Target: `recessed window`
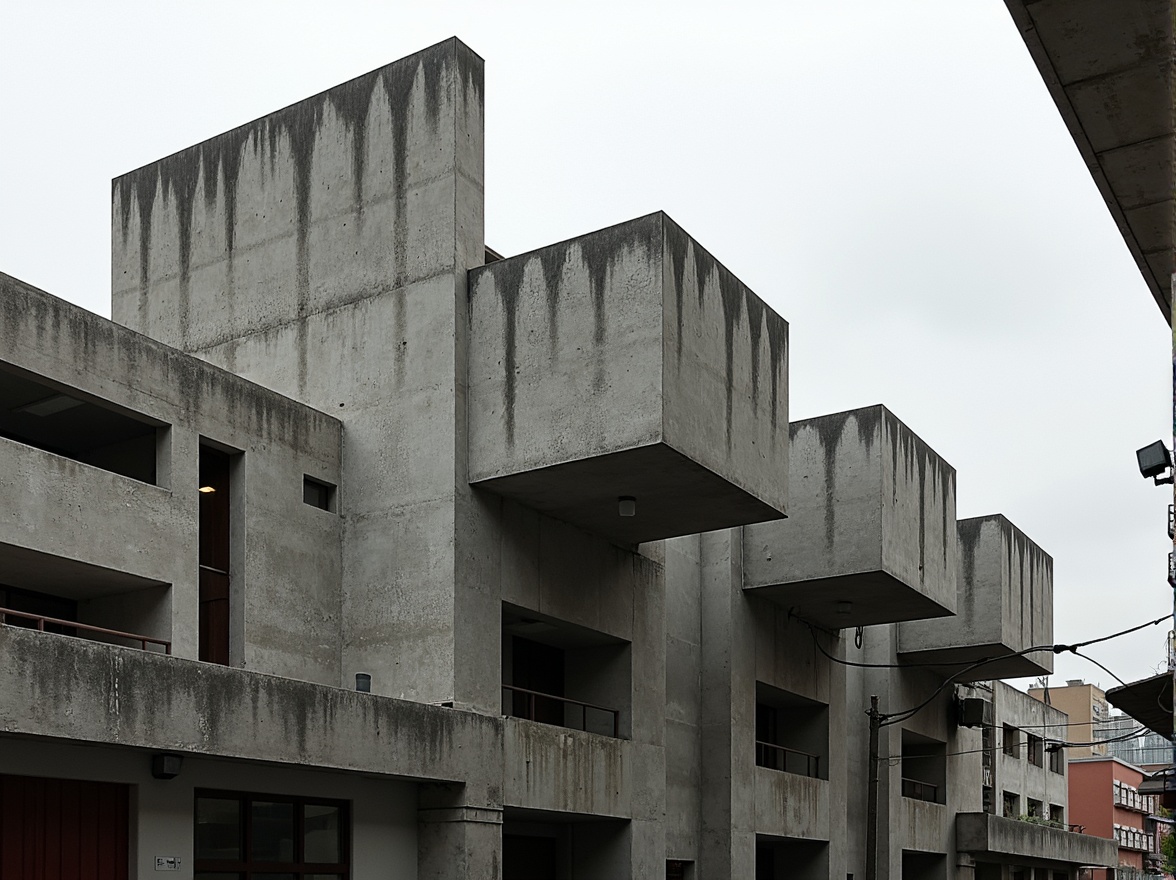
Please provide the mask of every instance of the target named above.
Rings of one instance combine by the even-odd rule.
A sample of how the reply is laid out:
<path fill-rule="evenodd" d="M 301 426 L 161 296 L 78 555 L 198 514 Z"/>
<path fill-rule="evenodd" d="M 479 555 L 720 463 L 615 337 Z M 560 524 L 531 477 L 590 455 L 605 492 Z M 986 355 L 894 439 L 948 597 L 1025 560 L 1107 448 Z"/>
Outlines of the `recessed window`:
<path fill-rule="evenodd" d="M 349 876 L 349 826 L 348 803 L 340 801 L 220 792 L 197 792 L 195 800 L 194 869 L 197 875 L 235 877 L 264 868 L 266 874 L 250 873 L 252 877 L 329 877 L 333 880 L 346 880 Z"/>
<path fill-rule="evenodd" d="M 322 510 L 329 511 L 333 510 L 335 489 L 333 485 L 305 476 L 303 497 L 304 503 Z"/>
<path fill-rule="evenodd" d="M 1003 727 L 1002 748 L 1005 755 L 1012 757 L 1019 757 L 1020 751 L 1020 732 L 1018 728 L 1006 724 Z"/>
<path fill-rule="evenodd" d="M 1026 741 L 1026 757 L 1030 764 L 1040 767 L 1044 765 L 1044 746 L 1042 738 L 1031 734 L 1027 734 Z"/>

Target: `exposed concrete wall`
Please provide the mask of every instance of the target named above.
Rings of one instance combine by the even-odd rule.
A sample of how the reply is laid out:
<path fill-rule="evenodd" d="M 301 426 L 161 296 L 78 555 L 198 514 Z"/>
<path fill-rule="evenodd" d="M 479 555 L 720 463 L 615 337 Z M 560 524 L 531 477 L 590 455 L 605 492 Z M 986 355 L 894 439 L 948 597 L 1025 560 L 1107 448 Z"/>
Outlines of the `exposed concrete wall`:
<path fill-rule="evenodd" d="M 462 540 L 477 540 L 476 527 L 464 521 L 458 446 L 464 450 L 464 400 L 459 380 L 466 270 L 482 262 L 482 61 L 460 42 L 452 39 L 118 179 L 114 188 L 114 314 L 116 319 L 338 416 L 344 423 L 343 618 L 342 679 L 366 670 L 376 691 L 429 701 L 486 702 L 491 688 L 483 681 L 476 696 L 456 695 L 458 666 L 489 606 L 454 583 L 478 580 L 455 570 Z"/>
<path fill-rule="evenodd" d="M 955 471 L 884 407 L 876 406 L 797 422 L 791 425 L 790 467 L 791 507 L 788 520 L 746 526 L 746 585 L 830 628 L 946 615 L 955 608 L 957 547 L 954 531 Z"/>
<path fill-rule="evenodd" d="M 996 657 L 1038 646 L 1048 647 L 1021 658 L 1006 658 L 968 673 L 961 681 L 1006 676 L 1047 674 L 1053 670 L 1053 608 L 1052 559 L 1004 516 L 994 515 L 963 520 L 958 523 L 960 552 L 958 613 L 950 619 L 909 621 L 900 625 L 900 650 L 914 659 L 930 662 L 968 660 Z"/>
<path fill-rule="evenodd" d="M 338 484 L 341 465 L 339 421 L 117 325 L 7 276 L 0 275 L 0 359 L 76 396 L 105 402 L 167 427 L 159 444 L 160 486 L 150 485 L 8 440 L 0 440 L 0 485 L 11 502 L 10 515 L 0 522 L 1 542 L 171 585 L 165 617 L 153 598 L 151 610 L 135 609 L 131 618 L 148 619 L 149 635 L 171 639 L 176 656 L 198 656 L 198 454 L 202 439 L 241 454 L 232 514 L 237 532 L 231 588 L 240 607 L 234 663 L 265 672 L 334 683 L 339 680 L 339 518 L 301 503 L 304 474 Z M 117 625 L 109 602 L 96 618 L 117 629 L 131 629 L 129 622 Z"/>
<path fill-rule="evenodd" d="M 669 219 L 660 212 L 537 251 L 492 263 L 470 274 L 470 478 L 481 485 L 620 541 L 635 543 L 774 518 L 784 511 L 787 497 L 787 324 Z M 615 499 L 624 494 L 638 498 L 637 517 L 617 519 Z"/>
<path fill-rule="evenodd" d="M 156 877 L 155 857 L 179 856 L 182 876 L 191 878 L 194 830 L 193 809 L 196 788 L 349 800 L 350 804 L 352 874 L 357 877 L 417 877 L 417 785 L 397 780 L 376 780 L 359 775 L 187 756 L 178 777 L 171 780 L 156 780 L 150 775 L 151 751 L 121 747 L 98 747 L 46 742 L 38 738 L 0 736 L 0 774 L 122 783 L 133 786 L 132 834 L 136 844 L 132 853 L 132 877 Z"/>

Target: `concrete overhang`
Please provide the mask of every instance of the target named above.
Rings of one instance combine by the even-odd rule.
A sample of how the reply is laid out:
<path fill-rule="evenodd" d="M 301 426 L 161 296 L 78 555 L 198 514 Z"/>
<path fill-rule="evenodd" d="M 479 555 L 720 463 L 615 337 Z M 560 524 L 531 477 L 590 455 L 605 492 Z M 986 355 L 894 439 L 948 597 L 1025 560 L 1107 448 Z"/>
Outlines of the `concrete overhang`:
<path fill-rule="evenodd" d="M 744 593 L 766 598 L 823 627 L 840 628 L 939 617 L 953 613 L 956 599 L 957 543 L 955 532 L 955 470 L 883 406 L 876 406 L 794 422 L 790 427 L 790 519 L 747 526 L 744 530 Z"/>
<path fill-rule="evenodd" d="M 1163 673 L 1158 675 L 1108 690 L 1106 696 L 1108 702 L 1151 730 L 1171 740 L 1173 736 L 1173 679 L 1171 673 Z"/>
<path fill-rule="evenodd" d="M 1052 558 L 1005 517 L 999 514 L 962 520 L 958 523 L 959 549 L 958 593 L 955 616 L 936 620 L 922 620 L 900 623 L 898 631 L 899 662 L 941 666 L 942 673 L 954 675 L 959 682 L 1050 674 L 1053 669 L 1053 605 Z"/>
<path fill-rule="evenodd" d="M 956 846 L 959 851 L 969 853 L 979 859 L 1004 863 L 1020 859 L 1032 859 L 1076 866 L 1112 867 L 1118 866 L 1118 848 L 1113 840 L 1035 824 L 982 812 L 974 813 L 957 813 L 956 818 Z"/>
<path fill-rule="evenodd" d="M 476 792 L 501 790 L 502 719 L 141 651 L 0 625 L 0 733 L 284 764 L 312 766 L 413 780 L 464 783 Z"/>
<path fill-rule="evenodd" d="M 788 476 L 787 385 L 787 323 L 662 212 L 472 270 L 469 277 L 468 449 L 470 483 L 626 545 L 781 518 L 786 508 Z M 619 498 L 636 498 L 636 515 L 619 515 Z"/>
<path fill-rule="evenodd" d="M 1171 276 L 1173 269 L 1173 207 L 1172 0 L 1005 0 L 1044 81 L 1123 238 L 1166 321 L 1171 319 Z"/>

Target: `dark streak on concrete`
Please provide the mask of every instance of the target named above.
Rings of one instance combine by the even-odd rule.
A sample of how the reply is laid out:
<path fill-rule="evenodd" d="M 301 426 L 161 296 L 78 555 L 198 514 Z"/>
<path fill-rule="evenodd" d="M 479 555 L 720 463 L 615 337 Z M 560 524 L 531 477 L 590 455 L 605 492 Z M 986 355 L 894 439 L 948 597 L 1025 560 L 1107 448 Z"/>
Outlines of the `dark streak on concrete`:
<path fill-rule="evenodd" d="M 568 242 L 563 242 L 543 249 L 539 253 L 544 279 L 547 309 L 549 354 L 553 359 L 558 351 L 558 306 L 563 273 L 568 257 Z"/>

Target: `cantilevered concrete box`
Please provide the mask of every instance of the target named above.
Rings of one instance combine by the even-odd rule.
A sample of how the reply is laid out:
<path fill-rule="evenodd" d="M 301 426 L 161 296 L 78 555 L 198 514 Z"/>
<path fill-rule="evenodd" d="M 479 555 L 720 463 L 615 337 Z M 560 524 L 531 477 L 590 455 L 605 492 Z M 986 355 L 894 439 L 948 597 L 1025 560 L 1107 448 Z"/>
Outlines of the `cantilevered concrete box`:
<path fill-rule="evenodd" d="M 747 594 L 765 597 L 793 610 L 800 617 L 834 629 L 950 615 L 955 607 L 957 555 L 955 532 L 955 471 L 890 412 L 880 405 L 792 423 L 790 431 L 790 509 L 787 521 L 754 524 L 744 529 L 744 587 Z"/>
<path fill-rule="evenodd" d="M 666 216 L 658 212 L 602 231 L 488 265 L 470 273 L 469 433 L 469 481 L 622 543 L 635 543 L 780 518 L 785 510 L 787 483 L 787 323 Z M 618 516 L 619 496 L 636 497 L 636 516 Z"/>
<path fill-rule="evenodd" d="M 1052 646 L 1052 558 L 1001 514 L 962 520 L 958 523 L 959 543 L 959 591 L 954 618 L 908 622 L 899 627 L 899 660 L 922 663 L 943 663 L 961 682 L 1048 674 L 1053 671 L 1053 652 L 1049 649 L 1014 658 L 1007 655 L 1035 646 Z M 967 665 L 991 658 L 1003 658 L 967 671 Z"/>

